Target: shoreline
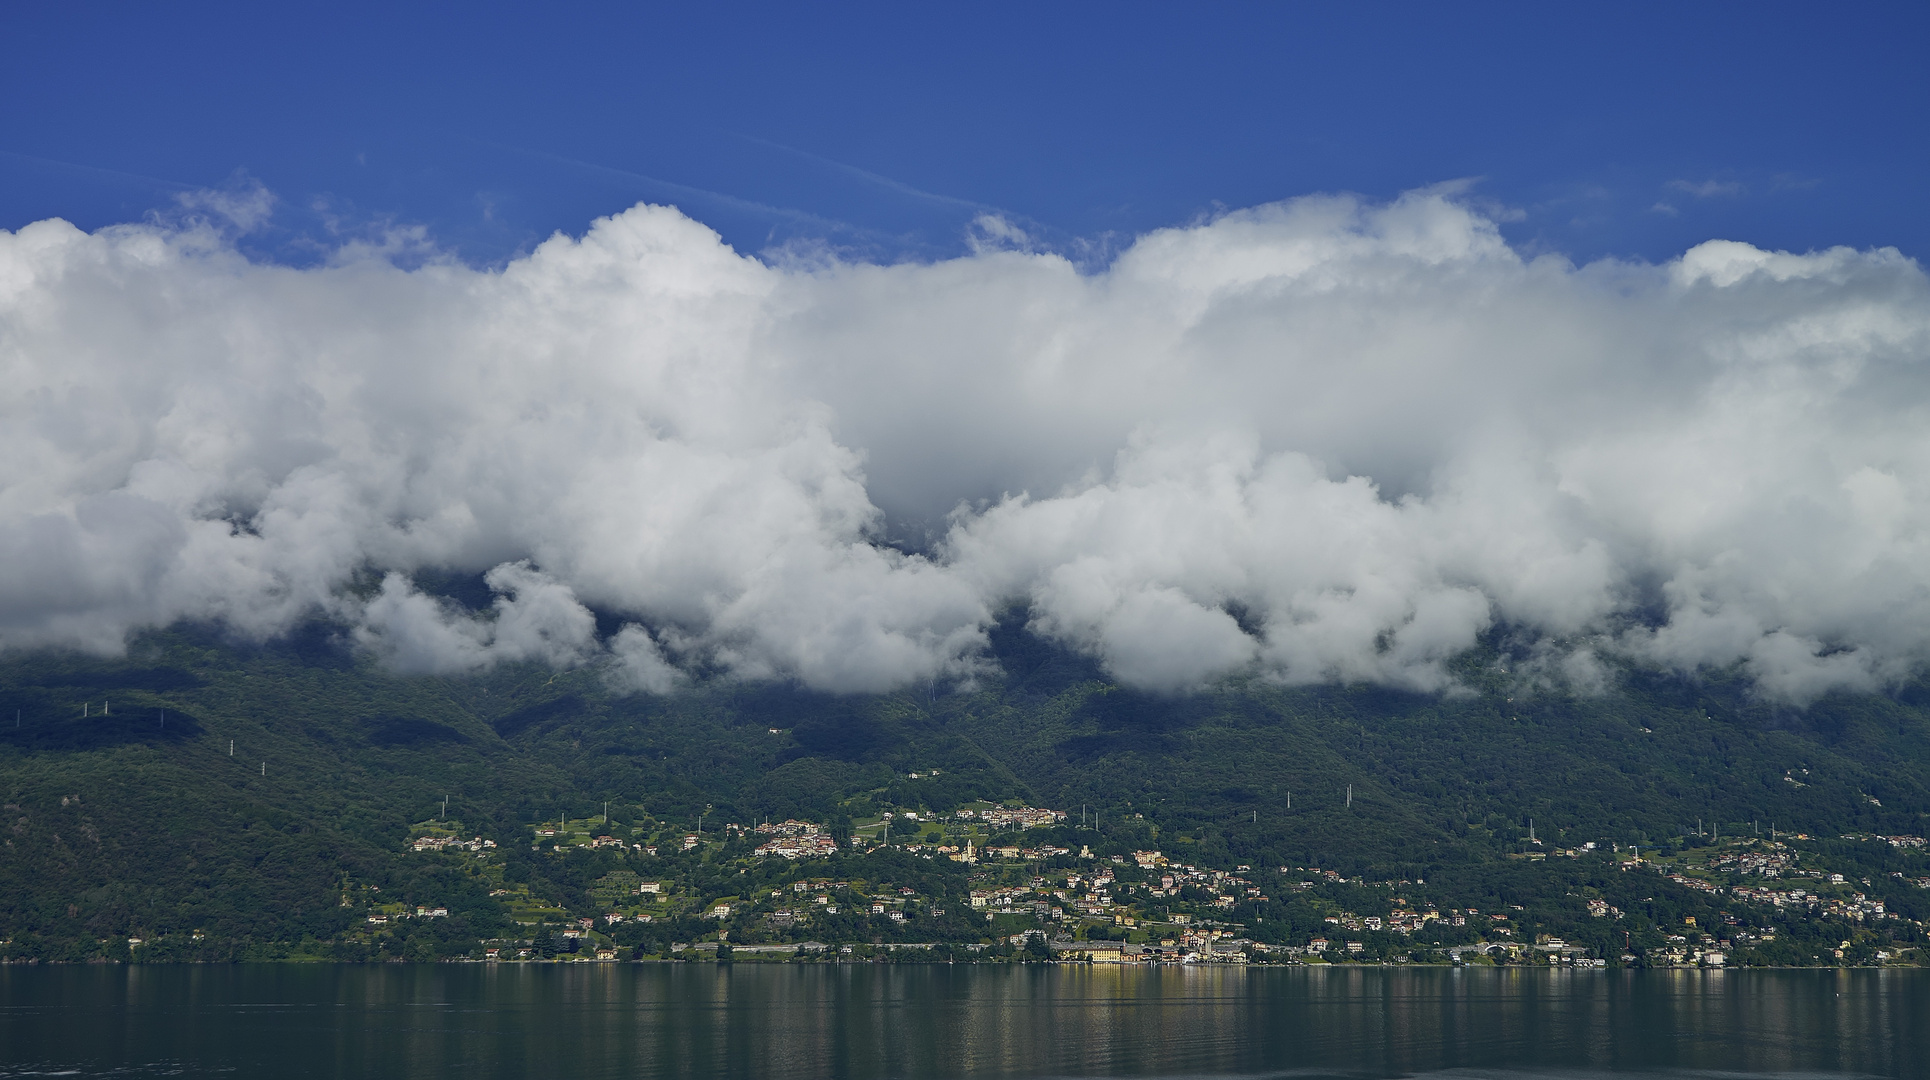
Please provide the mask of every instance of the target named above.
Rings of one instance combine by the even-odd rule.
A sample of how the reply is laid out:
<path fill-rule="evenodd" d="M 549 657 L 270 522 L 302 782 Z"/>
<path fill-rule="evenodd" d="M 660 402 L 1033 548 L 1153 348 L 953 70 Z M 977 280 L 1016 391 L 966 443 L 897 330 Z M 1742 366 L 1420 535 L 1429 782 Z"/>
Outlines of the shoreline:
<path fill-rule="evenodd" d="M 29 959 L 0 959 L 0 967 L 144 967 L 148 968 L 238 966 L 432 967 L 447 966 L 610 968 L 662 965 L 725 968 L 740 965 L 758 967 L 891 966 L 1058 967 L 1091 970 L 1137 971 L 1158 970 L 1386 970 L 1534 972 L 1576 973 L 1645 972 L 1877 971 L 1930 969 L 1923 964 L 1693 966 L 1607 966 L 1358 962 L 1348 963 L 1096 963 L 1080 960 L 923 960 L 889 957 L 816 959 L 810 960 L 750 958 L 724 960 L 706 959 L 684 960 L 656 956 L 626 960 L 484 960 L 448 958 L 425 962 L 399 959 L 358 961 L 317 958 L 139 961 L 99 959 L 76 961 Z"/>

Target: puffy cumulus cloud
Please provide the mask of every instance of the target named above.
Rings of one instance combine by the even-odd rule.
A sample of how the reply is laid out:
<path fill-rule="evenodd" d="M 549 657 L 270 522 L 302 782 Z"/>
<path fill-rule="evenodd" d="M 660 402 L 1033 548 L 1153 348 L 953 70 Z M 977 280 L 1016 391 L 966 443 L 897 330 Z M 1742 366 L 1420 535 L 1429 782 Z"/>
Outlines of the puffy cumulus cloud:
<path fill-rule="evenodd" d="M 0 467 L 0 638 L 9 646 L 64 644 L 113 650 L 130 628 L 186 618 L 222 620 L 244 634 L 267 636 L 316 611 L 350 622 L 355 640 L 409 671 L 465 671 L 510 658 L 580 663 L 595 646 L 590 604 L 624 614 L 655 629 L 618 636 L 616 654 L 637 686 L 667 686 L 650 649 L 670 645 L 680 662 L 717 662 L 752 675 L 790 675 L 835 690 L 870 690 L 962 668 L 982 640 L 984 605 L 923 561 L 870 543 L 877 512 L 865 494 L 858 453 L 833 439 L 823 407 L 776 393 L 761 345 L 784 276 L 726 249 L 711 232 L 668 209 L 642 208 L 600 224 L 583 240 L 556 239 L 498 273 L 437 262 L 409 272 L 369 258 L 309 271 L 250 264 L 209 230 L 124 227 L 87 235 L 54 220 L 0 238 L 0 347 L 8 453 Z M 479 618 L 415 591 L 409 575 L 429 566 L 483 572 L 501 598 Z M 384 576 L 372 598 L 351 587 L 372 570 Z"/>
<path fill-rule="evenodd" d="M 1543 630 L 1573 632 L 1612 611 L 1610 570 L 1599 543 L 1541 535 L 1493 550 L 1495 506 L 1450 492 L 1434 502 L 1413 497 L 1390 501 L 1363 477 L 1329 478 L 1317 462 L 1297 452 L 1262 455 L 1251 441 L 1210 440 L 1189 445 L 1143 439 L 1122 453 L 1110 479 L 1053 499 L 1012 498 L 960 522 L 947 547 L 955 566 L 984 575 L 986 593 L 1029 598 L 1040 630 L 1097 654 L 1126 682 L 1167 690 L 1256 666 L 1290 682 L 1380 681 L 1434 691 L 1448 685 L 1443 662 L 1470 648 L 1501 610 L 1519 616 L 1538 613 Z"/>
<path fill-rule="evenodd" d="M 250 263 L 210 224 L 123 226 L 88 235 L 55 220 L 0 234 L 0 645 L 120 649 L 131 629 L 195 617 L 268 637 L 317 612 L 347 624 L 354 642 L 405 671 L 464 672 L 509 660 L 605 665 L 614 686 L 666 693 L 700 669 L 861 692 L 982 671 L 986 628 L 1005 603 L 1026 602 L 1037 631 L 1097 657 L 1124 683 L 1173 691 L 1229 674 L 1449 688 L 1446 662 L 1500 623 L 1538 639 L 1539 669 L 1581 688 L 1606 686 L 1616 657 L 1688 669 L 1743 665 L 1766 693 L 1792 700 L 1892 684 L 1930 659 L 1929 289 L 1918 266 L 1891 250 L 1783 254 L 1715 240 L 1663 265 L 1525 258 L 1450 190 L 1377 204 L 1323 196 L 1270 205 L 1144 236 L 1095 273 L 991 227 L 963 258 L 893 266 L 740 255 L 675 210 L 641 205 L 493 271 L 430 258 L 404 270 L 368 245 L 311 270 Z M 497 599 L 474 612 L 419 591 L 414 578 L 429 570 L 482 573 Z M 924 534 L 912 555 L 884 539 Z M 621 627 L 600 639 L 594 609 Z"/>

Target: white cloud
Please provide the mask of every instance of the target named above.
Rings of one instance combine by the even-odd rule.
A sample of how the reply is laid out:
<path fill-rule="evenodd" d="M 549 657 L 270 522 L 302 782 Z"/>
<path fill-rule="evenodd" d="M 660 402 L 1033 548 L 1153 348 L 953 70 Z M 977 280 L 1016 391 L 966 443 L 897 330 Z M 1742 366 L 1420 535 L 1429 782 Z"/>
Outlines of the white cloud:
<path fill-rule="evenodd" d="M 277 200 L 265 186 L 245 173 L 238 171 L 223 189 L 198 189 L 180 193 L 175 198 L 176 204 L 185 215 L 200 222 L 212 221 L 243 233 L 251 232 L 265 224 L 271 217 Z"/>
<path fill-rule="evenodd" d="M 609 646 L 613 659 L 610 671 L 610 684 L 620 692 L 670 693 L 685 683 L 684 675 L 665 656 L 660 646 L 645 629 L 634 623 L 621 628 L 611 639 Z"/>
<path fill-rule="evenodd" d="M 1578 687 L 1602 686 L 1616 654 L 1681 668 L 1744 666 L 1766 692 L 1794 700 L 1891 684 L 1930 657 L 1930 426 L 1925 423 L 1930 294 L 1920 267 L 1890 250 L 1784 254 L 1713 240 L 1664 265 L 1521 258 L 1453 191 L 1423 191 L 1381 206 L 1326 196 L 1261 207 L 1143 236 L 1101 272 L 1086 272 L 994 222 L 970 256 L 932 264 L 761 263 L 673 210 L 640 206 L 492 272 L 410 252 L 411 270 L 364 244 L 313 270 L 251 264 L 211 225 L 127 225 L 88 235 L 57 221 L 0 234 L 0 644 L 117 650 L 131 628 L 204 617 L 265 637 L 318 610 L 350 624 L 352 639 L 406 671 L 472 671 L 504 660 L 608 664 L 618 685 L 663 693 L 693 665 L 853 692 L 979 673 L 991 614 L 1013 599 L 1030 603 L 1037 630 L 1097 657 L 1127 684 L 1175 690 L 1238 671 L 1294 682 L 1345 679 L 1441 690 L 1450 660 L 1498 622 L 1544 638 L 1545 668 Z M 486 573 L 496 602 L 471 613 L 417 591 L 410 576 L 430 568 Z M 893 551 L 881 536 L 929 529 L 927 555 Z M 629 622 L 600 643 L 591 607 Z M 373 568 L 383 585 L 364 601 L 352 585 Z"/>
<path fill-rule="evenodd" d="M 379 592 L 364 605 L 341 599 L 333 607 L 354 618 L 353 636 L 359 645 L 387 659 L 399 671 L 458 675 L 505 662 L 535 660 L 557 667 L 577 666 L 596 655 L 595 616 L 577 601 L 568 587 L 531 568 L 527 562 L 500 564 L 485 575 L 485 583 L 497 594 L 488 616 L 470 613 L 449 602 L 420 593 L 404 575 L 392 572 L 384 577 Z M 630 641 L 622 651 L 626 669 L 641 670 L 645 664 L 639 644 Z"/>

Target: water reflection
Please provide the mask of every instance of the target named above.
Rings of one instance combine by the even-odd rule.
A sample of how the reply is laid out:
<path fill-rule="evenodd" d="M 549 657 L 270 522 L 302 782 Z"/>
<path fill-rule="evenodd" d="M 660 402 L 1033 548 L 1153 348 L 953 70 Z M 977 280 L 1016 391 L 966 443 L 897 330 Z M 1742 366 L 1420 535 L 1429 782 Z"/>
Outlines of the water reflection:
<path fill-rule="evenodd" d="M 509 966 L 0 968 L 0 1076 L 67 1068 L 87 1074 L 463 1077 L 991 1077 L 1305 1074 L 1367 1077 L 1430 1074 L 1649 1072 L 1930 1076 L 1930 972 L 1551 972 L 1464 970 L 999 967 L 670 965 L 541 967 Z"/>

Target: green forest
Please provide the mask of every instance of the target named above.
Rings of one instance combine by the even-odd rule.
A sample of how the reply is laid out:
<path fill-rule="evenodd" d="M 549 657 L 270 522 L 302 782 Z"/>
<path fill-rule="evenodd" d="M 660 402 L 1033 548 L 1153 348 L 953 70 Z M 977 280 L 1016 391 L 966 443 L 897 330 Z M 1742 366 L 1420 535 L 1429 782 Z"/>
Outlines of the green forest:
<path fill-rule="evenodd" d="M 1924 685 L 1886 695 L 1832 696 L 1800 709 L 1758 700 L 1740 674 L 1622 670 L 1612 691 L 1583 696 L 1514 676 L 1503 632 L 1457 662 L 1458 692 L 1424 696 L 1365 686 L 1290 687 L 1249 679 L 1182 696 L 1148 696 L 1111 683 L 1091 662 L 1029 635 L 1017 614 L 993 634 L 997 671 L 966 687 L 920 687 L 887 696 L 836 697 L 771 683 L 704 680 L 673 696 L 616 693 L 602 671 L 516 667 L 467 678 L 401 677 L 355 655 L 326 624 L 262 646 L 235 642 L 213 627 L 177 627 L 141 636 L 122 659 L 14 653 L 0 663 L 0 773 L 6 829 L 0 868 L 0 957 L 13 961 L 544 958 L 597 945 L 624 958 L 752 955 L 759 942 L 811 942 L 873 955 L 913 941 L 930 957 L 1023 957 L 1054 942 L 1146 941 L 1210 922 L 1264 953 L 1328 933 L 1337 960 L 1441 959 L 1449 946 L 1506 935 L 1517 943 L 1561 941 L 1618 964 L 1664 955 L 1691 925 L 1743 962 L 1803 963 L 1913 957 L 1917 923 L 1930 916 L 1930 867 L 1922 847 L 1883 838 L 1924 836 L 1930 800 Z M 1698 888 L 1693 875 L 1753 853 L 1820 875 L 1809 916 L 1770 916 Z M 758 822 L 811 821 L 840 842 L 836 854 L 797 860 L 755 856 Z M 1065 822 L 1028 830 L 948 826 L 964 808 L 1056 808 Z M 1117 898 L 1108 916 L 1047 915 L 1042 897 L 1089 889 L 1098 867 Z M 1456 914 L 1405 934 L 1372 925 L 1422 906 Z M 1023 855 L 964 863 L 947 853 L 965 843 L 1025 848 Z M 490 841 L 489 850 L 415 850 L 422 837 Z M 1012 911 L 977 903 L 1007 886 L 1036 892 Z M 1888 923 L 1846 914 L 1852 893 Z M 1166 886 L 1166 865 L 1199 869 Z"/>

